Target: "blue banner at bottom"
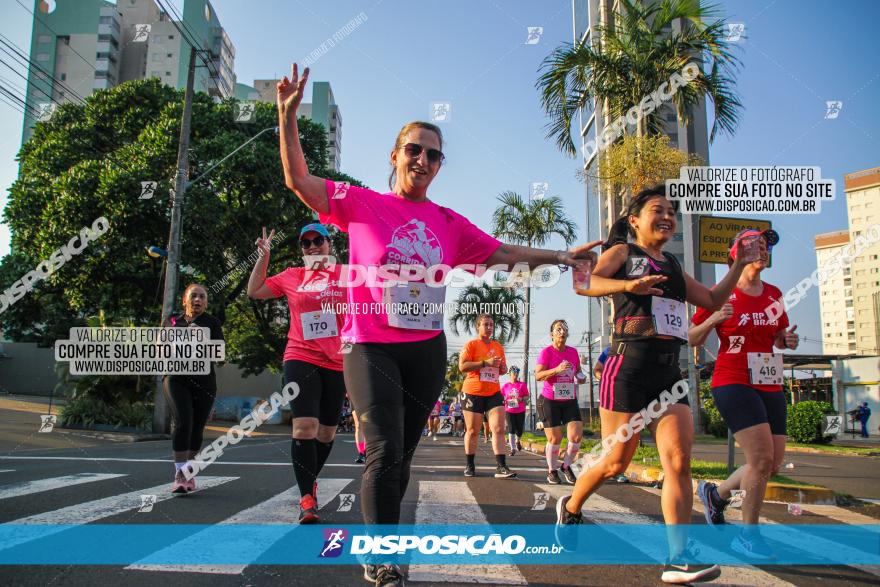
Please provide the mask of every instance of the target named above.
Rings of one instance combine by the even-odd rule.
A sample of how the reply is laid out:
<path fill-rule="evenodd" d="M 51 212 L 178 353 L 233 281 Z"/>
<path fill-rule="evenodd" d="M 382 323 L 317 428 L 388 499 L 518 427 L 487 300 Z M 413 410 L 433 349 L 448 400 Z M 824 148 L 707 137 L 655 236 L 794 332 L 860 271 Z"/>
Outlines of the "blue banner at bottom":
<path fill-rule="evenodd" d="M 442 525 L 358 526 L 220 525 L 13 525 L 0 525 L 0 564 L 55 565 L 202 565 L 298 565 L 383 563 L 412 564 L 625 565 L 664 564 L 672 549 L 676 561 L 692 563 L 814 565 L 880 565 L 880 525 L 780 525 L 745 526 L 583 525 L 560 527 L 549 525 Z M 757 552 L 770 557 L 758 560 L 744 553 L 761 541 Z"/>

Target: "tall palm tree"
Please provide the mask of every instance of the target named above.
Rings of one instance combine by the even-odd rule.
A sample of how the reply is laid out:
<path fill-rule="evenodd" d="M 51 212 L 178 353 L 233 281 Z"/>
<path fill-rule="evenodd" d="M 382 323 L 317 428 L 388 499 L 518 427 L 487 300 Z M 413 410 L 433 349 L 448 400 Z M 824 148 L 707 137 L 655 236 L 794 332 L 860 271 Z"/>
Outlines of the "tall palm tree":
<path fill-rule="evenodd" d="M 576 224 L 566 216 L 560 197 L 554 197 L 538 199 L 525 202 L 519 194 L 511 191 L 506 191 L 497 197 L 500 204 L 493 213 L 492 232 L 495 237 L 512 243 L 532 247 L 540 247 L 546 245 L 554 234 L 561 237 L 566 245 L 571 245 L 576 237 Z M 529 386 L 528 376 L 530 325 L 530 311 L 531 287 L 525 287 L 524 336 L 523 381 Z"/>
<path fill-rule="evenodd" d="M 525 302 L 523 295 L 510 288 L 493 287 L 483 284 L 479 286 L 472 285 L 463 289 L 456 301 L 456 307 L 449 320 L 452 332 L 457 335 L 461 333 L 476 333 L 475 317 L 482 312 L 491 315 L 495 323 L 494 338 L 503 346 L 518 336 L 522 330 L 522 321 L 519 311 Z M 490 311 L 499 308 L 500 312 Z M 481 308 L 491 310 L 483 312 Z M 514 308 L 512 312 L 504 310 Z"/>
<path fill-rule="evenodd" d="M 652 93 L 692 61 L 702 61 L 702 72 L 694 79 L 678 89 L 672 99 L 679 118 L 688 124 L 690 111 L 707 97 L 713 102 L 714 120 L 709 139 L 713 141 L 718 131 L 734 134 L 742 107 L 735 91 L 735 72 L 740 62 L 731 52 L 730 42 L 725 39 L 725 22 L 717 18 L 716 6 L 701 5 L 701 0 L 665 0 L 644 3 L 640 0 L 620 0 L 620 13 L 615 15 L 612 26 L 598 26 L 592 39 L 562 45 L 545 59 L 541 67 L 542 73 L 537 84 L 545 111 L 550 118 L 547 137 L 554 139 L 559 149 L 572 156 L 576 151 L 571 135 L 572 121 L 579 110 L 596 99 L 606 121 L 615 120 Z M 637 136 L 660 133 L 662 122 L 657 109 L 637 126 Z M 679 32 L 671 27 L 679 18 L 684 23 Z"/>

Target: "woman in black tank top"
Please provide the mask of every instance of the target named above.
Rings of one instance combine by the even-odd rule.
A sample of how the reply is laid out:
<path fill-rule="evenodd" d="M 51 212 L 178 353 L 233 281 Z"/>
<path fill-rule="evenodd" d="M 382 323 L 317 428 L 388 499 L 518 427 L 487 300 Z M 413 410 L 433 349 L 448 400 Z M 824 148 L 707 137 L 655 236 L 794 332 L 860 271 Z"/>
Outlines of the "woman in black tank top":
<path fill-rule="evenodd" d="M 557 502 L 558 527 L 563 539 L 574 536 L 564 525 L 580 523 L 580 512 L 585 500 L 607 480 L 623 473 L 630 463 L 639 442 L 639 431 L 647 426 L 655 438 L 665 476 L 662 491 L 662 510 L 667 526 L 690 524 L 693 501 L 690 461 L 693 438 L 693 423 L 690 409 L 686 402 L 687 384 L 681 378 L 678 362 L 679 347 L 687 340 L 688 321 L 685 302 L 716 311 L 726 302 L 751 254 L 735 263 L 722 281 L 711 290 L 684 272 L 674 256 L 661 250 L 676 231 L 676 209 L 666 197 L 664 186 L 641 191 L 632 199 L 624 215 L 614 223 L 587 290 L 578 290 L 578 294 L 596 297 L 611 296 L 614 308 L 613 333 L 610 355 L 603 371 L 600 407 L 601 428 L 603 440 L 602 453 L 588 458 L 571 496 Z M 685 580 L 689 582 L 710 580 L 721 574 L 718 565 L 687 565 L 686 532 L 674 532 L 670 534 L 670 558 L 663 573 L 663 581 Z M 627 243 L 627 236 L 634 236 L 634 243 Z"/>

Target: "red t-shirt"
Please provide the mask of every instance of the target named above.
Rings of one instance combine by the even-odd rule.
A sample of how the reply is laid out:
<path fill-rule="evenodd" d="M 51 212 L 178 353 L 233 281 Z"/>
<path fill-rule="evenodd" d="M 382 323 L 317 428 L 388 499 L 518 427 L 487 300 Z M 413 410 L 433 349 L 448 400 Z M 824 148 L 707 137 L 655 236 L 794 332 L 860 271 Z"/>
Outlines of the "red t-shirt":
<path fill-rule="evenodd" d="M 322 305 L 327 309 L 345 301 L 345 293 L 339 283 L 342 266 L 336 265 L 330 272 L 307 270 L 303 267 L 292 267 L 265 280 L 266 285 L 278 296 L 286 296 L 290 312 L 290 323 L 287 343 L 283 360 L 298 360 L 322 367 L 338 371 L 342 370 L 341 342 L 339 334 L 343 326 L 344 316 L 339 314 L 323 320 Z M 305 339 L 303 328 L 304 323 L 319 336 L 309 339 Z M 320 336 L 331 325 L 336 322 L 336 336 Z"/>
<path fill-rule="evenodd" d="M 777 312 L 765 312 L 771 305 L 778 304 L 783 308 L 783 296 L 779 289 L 774 286 L 764 282 L 762 294 L 755 296 L 748 295 L 736 288 L 728 300 L 733 306 L 733 316 L 714 328 L 721 342 L 712 379 L 712 386 L 717 387 L 733 384 L 745 384 L 761 391 L 781 391 L 781 385 L 759 385 L 750 383 L 748 364 L 748 352 L 774 353 L 773 346 L 777 333 L 790 325 L 787 315 L 783 310 L 776 320 L 770 320 Z M 713 312 L 700 307 L 691 319 L 694 325 L 700 325 L 711 316 Z"/>

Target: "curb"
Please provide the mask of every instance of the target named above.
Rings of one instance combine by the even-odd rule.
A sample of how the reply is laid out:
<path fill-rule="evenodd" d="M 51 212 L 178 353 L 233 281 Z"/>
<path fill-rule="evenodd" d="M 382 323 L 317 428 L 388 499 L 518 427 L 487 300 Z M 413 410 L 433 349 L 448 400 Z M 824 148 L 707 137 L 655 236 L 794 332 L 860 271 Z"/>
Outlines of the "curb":
<path fill-rule="evenodd" d="M 772 482 L 767 484 L 764 497 L 765 501 L 819 505 L 835 505 L 836 501 L 833 491 L 825 487 L 815 486 L 790 485 Z M 636 464 L 630 464 L 624 474 L 632 482 L 640 482 L 651 483 L 662 482 L 664 475 L 661 468 Z M 529 451 L 538 454 L 543 454 L 546 444 L 526 440 L 522 445 Z M 692 480 L 695 495 L 699 480 Z M 578 459 L 587 453 L 583 451 L 578 452 Z M 710 480 L 719 484 L 722 480 Z"/>
<path fill-rule="evenodd" d="M 116 442 L 138 442 L 162 440 L 169 440 L 171 435 L 148 433 L 140 434 L 120 432 L 98 431 L 90 429 L 80 428 L 56 427 L 55 432 L 75 434 L 104 440 L 108 440 Z"/>

